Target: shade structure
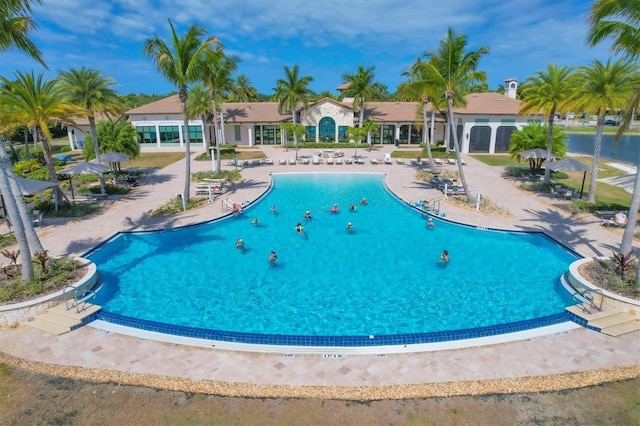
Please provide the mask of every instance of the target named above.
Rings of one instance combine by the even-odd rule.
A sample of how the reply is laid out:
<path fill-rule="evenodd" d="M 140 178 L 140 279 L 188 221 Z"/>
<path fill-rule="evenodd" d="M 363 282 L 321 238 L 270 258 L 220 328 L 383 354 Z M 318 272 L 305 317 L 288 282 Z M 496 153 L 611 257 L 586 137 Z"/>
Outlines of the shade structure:
<path fill-rule="evenodd" d="M 584 171 L 583 177 L 580 195 L 580 198 L 582 198 L 586 176 L 586 171 L 590 170 L 591 167 L 583 163 L 571 158 L 567 158 L 559 161 L 554 161 L 547 163 L 546 167 L 553 171 L 562 171 L 566 172 L 579 171 Z"/>
<path fill-rule="evenodd" d="M 100 154 L 100 162 L 118 163 L 121 162 L 127 161 L 130 157 L 130 156 L 124 153 L 114 152 L 106 152 L 108 153 Z"/>
<path fill-rule="evenodd" d="M 518 153 L 519 156 L 525 159 L 546 159 L 547 157 L 547 152 L 545 149 L 539 148 L 534 148 L 536 149 L 532 149 L 524 151 Z"/>
<path fill-rule="evenodd" d="M 68 166 L 63 169 L 58 171 L 59 174 L 72 174 L 76 175 L 81 174 L 99 174 L 107 172 L 111 170 L 110 167 L 95 163 L 85 162 L 82 162 L 74 164 Z"/>
<path fill-rule="evenodd" d="M 36 180 L 19 177 L 15 177 L 22 195 L 25 196 L 29 196 L 43 191 L 49 188 L 56 187 L 58 183 L 47 181 Z"/>

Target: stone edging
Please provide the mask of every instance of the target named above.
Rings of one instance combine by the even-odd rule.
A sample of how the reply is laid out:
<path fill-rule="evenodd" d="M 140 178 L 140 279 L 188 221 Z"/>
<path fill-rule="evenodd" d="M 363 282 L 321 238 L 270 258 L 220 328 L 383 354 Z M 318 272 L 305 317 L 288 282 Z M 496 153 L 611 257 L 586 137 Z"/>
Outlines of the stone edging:
<path fill-rule="evenodd" d="M 455 396 L 547 392 L 579 388 L 640 377 L 640 364 L 613 367 L 587 371 L 555 375 L 483 380 L 402 385 L 368 386 L 307 386 L 285 385 L 265 385 L 246 383 L 229 383 L 210 380 L 192 380 L 186 378 L 60 365 L 25 360 L 0 352 L 0 362 L 29 372 L 46 374 L 78 380 L 105 383 L 115 383 L 123 385 L 141 386 L 165 390 L 200 393 L 231 397 L 274 398 L 307 398 L 345 400 L 357 400 L 408 399 Z"/>
<path fill-rule="evenodd" d="M 29 301 L 0 306 L 0 328 L 5 327 L 12 327 L 22 323 L 32 321 L 37 315 L 58 304 L 64 300 L 63 289 L 53 293 Z M 97 281 L 97 268 L 94 263 L 85 258 L 77 257 L 77 260 L 88 266 L 88 272 L 78 281 L 71 287 L 78 288 L 84 286 L 91 289 Z"/>

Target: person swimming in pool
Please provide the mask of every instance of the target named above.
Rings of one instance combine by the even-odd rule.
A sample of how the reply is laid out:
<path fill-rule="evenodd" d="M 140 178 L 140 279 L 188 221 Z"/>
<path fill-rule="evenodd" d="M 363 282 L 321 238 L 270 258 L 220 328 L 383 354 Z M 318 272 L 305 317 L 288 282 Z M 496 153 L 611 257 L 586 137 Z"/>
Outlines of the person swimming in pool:
<path fill-rule="evenodd" d="M 235 246 L 235 247 L 239 249 L 243 249 L 244 247 L 244 242 L 242 238 L 239 238 L 236 243 Z"/>
<path fill-rule="evenodd" d="M 270 254 L 269 259 L 268 258 L 269 263 L 273 264 L 277 263 L 278 259 L 277 255 L 275 251 L 276 250 L 272 250 Z"/>
<path fill-rule="evenodd" d="M 275 204 L 273 204 L 270 209 L 271 213 L 273 214 L 277 214 L 277 210 Z"/>
<path fill-rule="evenodd" d="M 304 228 L 301 223 L 297 223 L 296 228 L 295 228 L 297 232 L 301 235 L 304 235 Z"/>
<path fill-rule="evenodd" d="M 356 207 L 355 203 L 351 203 L 349 209 L 351 212 L 355 212 L 356 211 Z"/>
<path fill-rule="evenodd" d="M 307 220 L 311 220 L 313 218 L 310 212 L 311 211 L 306 211 L 304 215 L 304 218 Z"/>
<path fill-rule="evenodd" d="M 445 263 L 449 262 L 450 258 L 449 259 L 449 254 L 447 250 L 443 250 L 443 252 L 441 256 L 440 255 L 441 263 Z"/>
<path fill-rule="evenodd" d="M 350 222 L 349 221 L 346 227 L 346 230 L 349 232 L 353 232 L 354 229 L 352 223 Z"/>
<path fill-rule="evenodd" d="M 429 218 L 427 222 L 427 225 L 429 229 L 434 229 L 435 227 L 435 225 L 432 219 L 433 218 Z"/>
<path fill-rule="evenodd" d="M 333 204 L 333 205 L 330 211 L 332 213 L 337 213 L 339 210 L 338 206 L 336 205 L 338 204 Z"/>
<path fill-rule="evenodd" d="M 363 197 L 360 202 L 360 204 L 364 206 L 368 204 L 368 203 L 365 197 Z"/>
<path fill-rule="evenodd" d="M 258 219 L 256 218 L 258 217 L 254 217 L 251 222 L 252 225 L 257 226 L 259 223 Z"/>

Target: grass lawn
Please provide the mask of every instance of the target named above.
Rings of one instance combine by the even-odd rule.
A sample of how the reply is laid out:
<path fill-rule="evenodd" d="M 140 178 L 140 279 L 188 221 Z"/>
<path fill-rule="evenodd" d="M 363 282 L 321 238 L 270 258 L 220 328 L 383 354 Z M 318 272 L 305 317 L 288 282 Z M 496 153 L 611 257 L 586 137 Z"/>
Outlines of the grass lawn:
<path fill-rule="evenodd" d="M 179 161 L 185 158 L 185 152 L 144 152 L 140 154 L 138 158 L 128 160 L 128 161 L 121 163 L 121 169 L 132 168 L 162 168 L 177 161 Z"/>
<path fill-rule="evenodd" d="M 630 206 L 631 198 L 631 194 L 627 192 L 622 188 L 604 183 L 598 182 L 596 190 L 596 200 L 597 204 L 616 205 L 623 206 L 627 208 Z M 528 167 L 528 162 L 519 162 L 507 155 L 472 155 L 472 157 L 490 166 L 503 167 Z M 568 178 L 554 180 L 564 186 L 580 190 L 584 172 L 567 172 Z M 608 166 L 605 161 L 599 161 L 599 169 L 598 178 L 604 178 L 625 175 L 625 172 L 616 168 Z M 592 161 L 591 157 L 571 157 L 585 164 L 590 166 Z M 586 175 L 584 193 L 588 192 L 590 176 L 591 172 L 587 172 Z"/>

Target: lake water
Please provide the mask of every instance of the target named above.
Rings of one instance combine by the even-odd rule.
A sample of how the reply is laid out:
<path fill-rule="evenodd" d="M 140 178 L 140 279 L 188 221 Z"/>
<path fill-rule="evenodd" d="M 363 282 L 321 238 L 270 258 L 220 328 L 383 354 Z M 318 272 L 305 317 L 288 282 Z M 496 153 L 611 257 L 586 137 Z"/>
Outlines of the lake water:
<path fill-rule="evenodd" d="M 635 164 L 640 163 L 640 135 L 624 135 L 614 144 L 615 135 L 610 134 L 602 134 L 602 140 L 601 157 L 604 158 Z M 569 152 L 593 155 L 593 151 L 595 134 L 568 134 L 568 142 L 567 147 Z"/>

